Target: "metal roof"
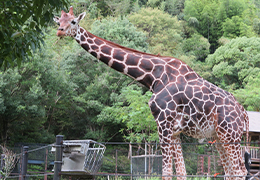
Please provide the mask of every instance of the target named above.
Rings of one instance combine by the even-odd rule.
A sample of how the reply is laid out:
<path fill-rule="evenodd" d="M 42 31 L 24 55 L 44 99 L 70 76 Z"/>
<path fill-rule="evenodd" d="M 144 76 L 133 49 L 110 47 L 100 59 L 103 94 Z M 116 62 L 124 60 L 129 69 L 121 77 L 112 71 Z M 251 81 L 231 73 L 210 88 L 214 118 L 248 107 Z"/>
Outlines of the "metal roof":
<path fill-rule="evenodd" d="M 249 132 L 260 132 L 260 112 L 251 111 L 247 111 L 249 118 Z"/>

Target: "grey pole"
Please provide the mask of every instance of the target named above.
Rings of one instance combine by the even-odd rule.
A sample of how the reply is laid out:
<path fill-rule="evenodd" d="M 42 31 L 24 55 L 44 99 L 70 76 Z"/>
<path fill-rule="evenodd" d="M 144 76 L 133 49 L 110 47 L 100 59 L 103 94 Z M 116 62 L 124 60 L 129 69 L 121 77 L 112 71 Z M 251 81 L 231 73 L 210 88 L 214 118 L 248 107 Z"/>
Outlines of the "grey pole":
<path fill-rule="evenodd" d="M 132 148 L 131 141 L 129 145 L 130 153 L 130 159 L 131 157 L 130 162 L 130 168 L 131 176 L 131 180 L 133 179 L 133 174 L 132 161 Z"/>
<path fill-rule="evenodd" d="M 26 178 L 27 171 L 28 157 L 28 151 L 29 147 L 28 146 L 24 146 L 23 148 L 23 152 L 22 167 L 22 175 L 21 173 L 22 177 L 21 175 L 21 180 L 25 180 Z"/>
<path fill-rule="evenodd" d="M 55 153 L 54 170 L 54 175 L 53 180 L 60 180 L 61 178 L 61 173 L 62 159 L 62 155 L 63 147 L 62 149 L 63 143 L 63 135 L 57 135 L 56 138 L 56 143 L 55 145 L 56 149 Z"/>

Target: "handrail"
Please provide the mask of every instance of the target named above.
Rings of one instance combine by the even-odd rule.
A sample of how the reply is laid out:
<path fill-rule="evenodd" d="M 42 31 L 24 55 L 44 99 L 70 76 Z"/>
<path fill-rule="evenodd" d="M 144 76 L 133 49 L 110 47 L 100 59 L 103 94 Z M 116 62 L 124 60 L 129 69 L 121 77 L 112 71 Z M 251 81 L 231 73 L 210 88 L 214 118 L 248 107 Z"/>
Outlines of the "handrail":
<path fill-rule="evenodd" d="M 256 159 L 260 158 L 260 152 L 259 154 L 260 150 L 260 147 L 250 146 L 248 146 L 251 156 L 251 159 Z M 241 152 L 243 157 L 244 157 L 246 146 L 241 146 Z"/>

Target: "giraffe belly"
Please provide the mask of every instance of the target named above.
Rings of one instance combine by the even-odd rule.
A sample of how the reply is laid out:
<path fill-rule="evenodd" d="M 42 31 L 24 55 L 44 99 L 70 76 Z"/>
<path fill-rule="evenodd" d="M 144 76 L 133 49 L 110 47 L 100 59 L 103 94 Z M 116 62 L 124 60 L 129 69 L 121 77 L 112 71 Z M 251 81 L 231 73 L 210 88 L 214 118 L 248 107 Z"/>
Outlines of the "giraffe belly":
<path fill-rule="evenodd" d="M 184 132 L 183 130 L 183 133 L 191 137 L 199 139 L 208 138 L 216 136 L 216 133 L 214 128 L 212 127 L 208 127 L 202 130 L 197 128 L 189 128 L 187 131 L 186 128 Z"/>
<path fill-rule="evenodd" d="M 198 138 L 199 139 L 212 137 L 216 136 L 214 121 L 214 120 L 209 117 L 203 117 L 200 119 L 196 119 L 190 118 L 193 116 L 189 116 L 189 118 L 183 119 L 182 128 L 182 133 L 183 133 L 194 138 Z"/>

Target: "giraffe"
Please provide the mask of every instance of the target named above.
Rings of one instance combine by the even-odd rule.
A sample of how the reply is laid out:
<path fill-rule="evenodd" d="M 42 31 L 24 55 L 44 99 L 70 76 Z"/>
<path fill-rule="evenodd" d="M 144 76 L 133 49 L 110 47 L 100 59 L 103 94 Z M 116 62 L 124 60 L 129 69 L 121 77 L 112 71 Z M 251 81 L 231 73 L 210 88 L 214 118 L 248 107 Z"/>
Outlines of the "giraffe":
<path fill-rule="evenodd" d="M 94 35 L 79 26 L 79 22 L 84 18 L 85 12 L 81 13 L 78 17 L 74 17 L 73 8 L 71 6 L 68 13 L 61 11 L 61 17 L 54 16 L 54 20 L 59 26 L 57 32 L 57 36 L 71 36 L 88 52 L 110 67 L 124 74 L 129 76 L 147 87 L 153 94 L 149 102 L 150 109 L 157 124 L 163 160 L 162 161 L 162 179 L 167 180 L 172 179 L 173 170 L 172 169 L 173 159 L 178 180 L 186 180 L 186 170 L 181 146 L 180 133 L 199 139 L 212 137 L 217 140 L 216 146 L 220 156 L 227 180 L 240 179 L 245 179 L 247 172 L 240 150 L 240 144 L 244 126 L 246 127 L 247 142 L 249 122 L 248 116 L 244 108 L 239 104 L 231 93 L 225 91 L 204 79 L 182 61 L 173 57 L 168 57 L 146 53 L 125 47 L 101 38 Z"/>

